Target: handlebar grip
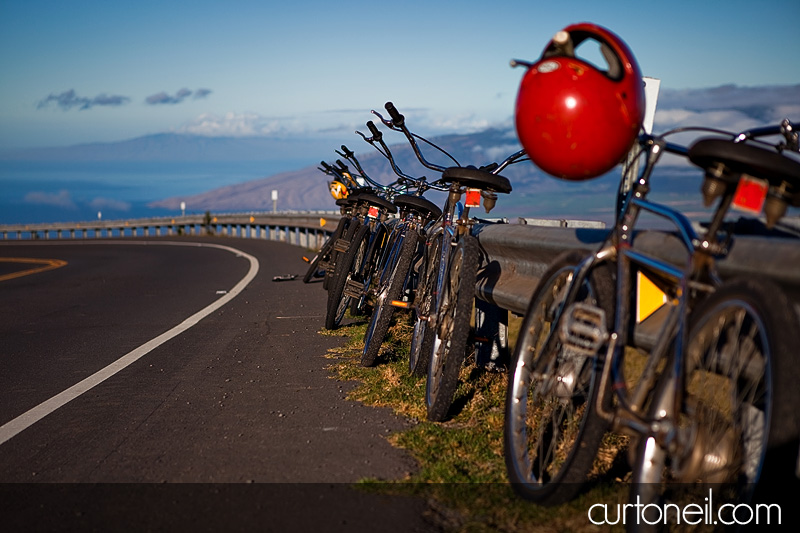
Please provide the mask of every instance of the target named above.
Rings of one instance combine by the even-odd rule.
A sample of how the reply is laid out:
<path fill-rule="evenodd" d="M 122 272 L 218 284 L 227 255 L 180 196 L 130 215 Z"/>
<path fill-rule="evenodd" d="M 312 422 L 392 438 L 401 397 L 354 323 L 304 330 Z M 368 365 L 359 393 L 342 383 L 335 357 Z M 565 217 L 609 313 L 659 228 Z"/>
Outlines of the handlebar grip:
<path fill-rule="evenodd" d="M 404 116 L 398 112 L 396 108 L 392 102 L 388 102 L 385 104 L 385 108 L 389 114 L 395 126 L 402 126 L 404 122 Z"/>
<path fill-rule="evenodd" d="M 341 145 L 341 148 L 344 153 L 345 157 L 349 158 L 353 156 L 354 154 L 354 152 L 353 152 L 346 147 L 345 145 Z"/>
<path fill-rule="evenodd" d="M 336 162 L 339 166 L 341 170 L 348 172 L 349 172 L 349 167 L 344 163 L 341 160 L 337 159 Z"/>
<path fill-rule="evenodd" d="M 326 162 L 325 161 L 321 161 L 321 166 L 326 170 L 331 170 L 331 166 Z"/>
<path fill-rule="evenodd" d="M 374 140 L 378 140 L 382 139 L 382 134 L 375 125 L 373 121 L 368 121 L 366 125 L 367 125 L 371 132 L 373 136 Z"/>

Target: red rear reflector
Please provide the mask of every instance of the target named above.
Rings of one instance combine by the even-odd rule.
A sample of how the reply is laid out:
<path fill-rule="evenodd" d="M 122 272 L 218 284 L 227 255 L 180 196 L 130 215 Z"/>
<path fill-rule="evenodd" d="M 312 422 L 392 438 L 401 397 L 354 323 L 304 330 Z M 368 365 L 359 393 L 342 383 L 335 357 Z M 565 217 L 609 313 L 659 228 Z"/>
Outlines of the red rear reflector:
<path fill-rule="evenodd" d="M 374 207 L 370 207 L 368 212 L 368 216 L 373 218 L 377 218 L 379 214 L 379 210 L 378 208 L 373 206 Z"/>
<path fill-rule="evenodd" d="M 480 195 L 481 191 L 478 189 L 467 189 L 466 194 L 465 207 L 480 207 Z"/>
<path fill-rule="evenodd" d="M 759 179 L 743 174 L 737 186 L 732 203 L 733 207 L 741 211 L 753 214 L 759 214 L 762 210 L 766 197 L 768 189 L 768 181 Z"/>

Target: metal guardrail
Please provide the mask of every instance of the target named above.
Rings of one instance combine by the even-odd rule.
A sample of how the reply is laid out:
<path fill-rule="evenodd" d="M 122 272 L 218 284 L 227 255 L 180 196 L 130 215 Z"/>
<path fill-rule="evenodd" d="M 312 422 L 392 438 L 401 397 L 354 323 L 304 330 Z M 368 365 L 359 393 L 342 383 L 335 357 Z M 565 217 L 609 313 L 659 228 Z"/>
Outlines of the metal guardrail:
<path fill-rule="evenodd" d="M 308 248 L 318 248 L 335 228 L 340 216 L 339 211 L 308 211 L 304 212 L 250 213 L 219 214 L 211 216 L 194 214 L 176 217 L 159 217 L 139 219 L 121 220 L 4 225 L 0 226 L 0 239 L 7 240 L 116 238 L 133 237 L 212 234 L 248 238 L 258 238 L 285 242 Z"/>
<path fill-rule="evenodd" d="M 525 314 L 538 280 L 559 253 L 569 250 L 594 251 L 608 234 L 607 229 L 540 227 L 512 224 L 482 224 L 473 228 L 484 253 L 477 289 L 478 298 L 519 315 Z M 788 291 L 800 293 L 800 239 L 741 235 L 734 238 L 728 255 L 717 263 L 719 275 L 724 279 L 739 276 L 757 276 L 772 279 Z M 680 240 L 671 233 L 653 230 L 639 232 L 635 241 L 638 249 L 679 267 L 686 264 L 689 255 Z"/>
<path fill-rule="evenodd" d="M 479 223 L 473 229 L 484 254 L 476 293 L 480 300 L 519 315 L 524 315 L 538 280 L 558 254 L 568 250 L 582 250 L 588 252 L 596 249 L 608 233 L 601 223 L 590 221 L 538 219 L 517 219 L 515 223 Z M 235 237 L 274 240 L 308 248 L 318 249 L 335 228 L 340 216 L 339 211 L 315 211 L 311 212 L 247 213 L 218 214 L 213 216 L 193 215 L 126 220 L 6 225 L 0 227 L 0 239 L 72 239 L 211 234 Z M 767 276 L 793 292 L 800 293 L 800 240 L 787 238 L 750 236 L 737 236 L 733 242 L 729 255 L 718 262 L 719 273 L 724 278 L 736 276 Z M 663 231 L 643 231 L 636 237 L 636 244 L 642 251 L 678 266 L 685 264 L 688 254 L 677 237 Z"/>

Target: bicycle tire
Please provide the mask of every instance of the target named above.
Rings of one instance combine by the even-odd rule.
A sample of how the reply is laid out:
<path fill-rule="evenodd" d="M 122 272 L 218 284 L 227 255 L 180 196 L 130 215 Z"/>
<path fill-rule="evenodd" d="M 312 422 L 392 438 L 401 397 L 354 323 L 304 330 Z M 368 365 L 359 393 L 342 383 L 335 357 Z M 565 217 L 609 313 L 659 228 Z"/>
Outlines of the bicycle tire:
<path fill-rule="evenodd" d="M 365 345 L 361 360 L 361 365 L 366 367 L 373 366 L 377 358 L 382 344 L 388 331 L 395 309 L 391 302 L 400 299 L 411 267 L 411 262 L 416 252 L 419 236 L 414 228 L 408 228 L 405 233 L 397 259 L 392 266 L 387 264 L 387 268 L 391 268 L 391 273 L 385 283 L 379 288 L 373 312 L 365 334 Z"/>
<path fill-rule="evenodd" d="M 347 251 L 341 261 L 337 261 L 337 271 L 328 293 L 328 299 L 325 328 L 330 330 L 335 329 L 340 325 L 349 304 L 350 297 L 343 294 L 347 282 L 359 269 L 366 253 L 369 242 L 370 227 L 366 225 L 361 225 L 358 231 L 351 241 Z"/>
<path fill-rule="evenodd" d="M 381 267 L 381 262 L 385 260 L 384 253 L 391 245 L 391 242 L 396 238 L 395 233 L 391 231 L 383 224 L 381 223 L 376 226 L 374 236 L 371 237 L 369 246 L 367 249 L 366 261 L 362 262 L 358 276 L 364 285 L 360 298 L 351 298 L 350 305 L 350 310 L 351 316 L 363 316 L 368 310 L 370 302 L 368 302 L 368 294 L 375 282 L 373 278 L 375 274 Z"/>
<path fill-rule="evenodd" d="M 339 260 L 343 258 L 347 251 L 338 251 L 335 247 L 336 243 L 334 243 L 334 248 L 331 253 L 331 257 L 323 281 L 323 290 L 329 290 L 338 273 L 337 264 L 339 264 Z M 345 242 L 350 243 L 358 230 L 362 225 L 360 220 L 356 218 L 349 218 L 341 236 Z"/>
<path fill-rule="evenodd" d="M 428 319 L 435 310 L 435 294 L 440 260 L 441 240 L 437 238 L 429 245 L 421 278 L 414 298 L 413 315 L 414 326 L 409 353 L 409 374 L 419 377 L 426 376 L 433 343 L 434 334 L 433 329 L 428 327 Z"/>
<path fill-rule="evenodd" d="M 436 327 L 426 383 L 426 396 L 427 418 L 433 421 L 444 421 L 447 417 L 457 388 L 459 375 L 466 354 L 472 308 L 474 301 L 479 255 L 479 248 L 476 239 L 470 235 L 465 235 L 459 241 L 451 256 L 444 280 L 439 284 L 442 288 L 437 305 Z"/>
<path fill-rule="evenodd" d="M 504 425 L 504 444 L 507 475 L 516 493 L 527 500 L 548 506 L 562 504 L 574 498 L 583 488 L 609 424 L 593 409 L 599 395 L 599 377 L 602 358 L 581 357 L 570 353 L 557 338 L 553 346 L 555 353 L 543 353 L 545 338 L 557 331 L 558 323 L 553 322 L 555 312 L 572 302 L 564 301 L 577 265 L 588 256 L 589 252 L 571 251 L 558 255 L 539 280 L 521 325 L 508 378 Z M 613 324 L 615 286 L 611 272 L 613 265 L 603 263 L 593 268 L 576 297 L 576 301 L 589 302 L 606 311 L 606 326 Z M 534 376 L 532 371 L 537 362 L 550 360 L 543 375 Z M 572 389 L 558 389 L 563 383 L 575 383 Z M 605 394 L 606 405 L 610 405 L 610 394 Z"/>
<path fill-rule="evenodd" d="M 323 247 L 309 262 L 309 266 L 303 278 L 303 283 L 310 283 L 310 282 L 318 271 L 318 265 L 323 254 L 326 250 L 326 247 L 329 241 L 327 241 Z"/>
<path fill-rule="evenodd" d="M 791 506 L 797 492 L 787 489 L 798 484 L 794 472 L 797 459 L 799 425 L 796 410 L 800 394 L 797 390 L 800 370 L 794 363 L 798 322 L 792 303 L 778 286 L 765 280 L 747 278 L 728 281 L 699 305 L 690 317 L 691 327 L 685 352 L 687 365 L 684 379 L 686 395 L 681 423 L 696 433 L 690 446 L 694 453 L 675 458 L 668 455 L 652 438 L 642 439 L 633 468 L 629 501 L 655 505 L 695 503 L 711 497 L 713 518 L 729 522 L 732 518 L 720 515 L 735 505 L 761 502 Z M 652 514 L 628 517 L 630 532 L 654 531 Z M 679 531 L 677 524 L 668 524 L 658 530 Z"/>
<path fill-rule="evenodd" d="M 315 255 L 313 259 L 309 262 L 309 266 L 306 273 L 303 278 L 303 283 L 309 283 L 319 270 L 318 266 L 321 260 L 325 258 L 329 258 L 334 245 L 336 241 L 342 233 L 346 224 L 346 219 L 342 217 L 339 221 L 335 230 L 325 242 L 321 248 Z"/>

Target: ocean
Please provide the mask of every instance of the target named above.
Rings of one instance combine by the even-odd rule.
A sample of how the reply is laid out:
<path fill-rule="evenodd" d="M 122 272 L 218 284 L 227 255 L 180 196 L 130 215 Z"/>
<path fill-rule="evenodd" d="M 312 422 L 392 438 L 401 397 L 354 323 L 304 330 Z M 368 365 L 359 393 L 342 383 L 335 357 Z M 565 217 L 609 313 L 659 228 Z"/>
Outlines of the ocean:
<path fill-rule="evenodd" d="M 193 195 L 229 185 L 258 179 L 284 171 L 296 169 L 311 164 L 304 160 L 285 160 L 280 162 L 268 161 L 219 162 L 73 162 L 35 161 L 0 161 L 0 225 L 6 224 L 87 221 L 102 218 L 108 220 L 166 216 L 180 214 L 172 211 L 147 207 L 148 203 L 167 198 Z M 195 213 L 190 205 L 186 205 L 186 214 Z"/>

